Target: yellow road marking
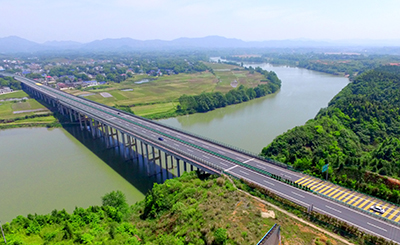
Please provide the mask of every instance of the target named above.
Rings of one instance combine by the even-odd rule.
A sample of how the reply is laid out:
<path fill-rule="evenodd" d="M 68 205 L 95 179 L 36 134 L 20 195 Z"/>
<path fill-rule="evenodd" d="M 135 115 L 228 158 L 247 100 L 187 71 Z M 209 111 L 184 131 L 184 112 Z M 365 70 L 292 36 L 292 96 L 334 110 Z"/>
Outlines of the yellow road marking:
<path fill-rule="evenodd" d="M 313 190 L 316 191 L 317 191 L 322 188 L 326 186 L 324 182 L 322 182 L 320 186 Z"/>
<path fill-rule="evenodd" d="M 368 210 L 369 208 L 375 204 L 375 205 L 380 205 L 384 202 L 380 202 L 377 204 L 375 202 L 371 202 L 371 203 L 367 205 L 364 209 L 364 210 Z"/>
<path fill-rule="evenodd" d="M 306 186 L 310 187 L 314 185 L 316 186 L 317 185 L 322 182 L 318 181 L 313 181 L 315 182 L 311 182 L 305 185 Z"/>
<path fill-rule="evenodd" d="M 344 198 L 345 196 L 346 198 L 342 201 L 348 201 L 346 200 L 352 197 L 353 197 L 355 196 L 351 193 L 353 192 L 349 192 L 349 193 L 345 191 L 344 190 L 344 194 L 337 199 L 340 200 Z"/>
<path fill-rule="evenodd" d="M 362 198 L 361 195 L 357 197 L 360 199 L 351 205 L 356 206 L 360 203 L 360 202 L 366 200 Z"/>
<path fill-rule="evenodd" d="M 327 186 L 319 191 L 321 193 L 322 193 L 329 188 L 331 188 L 332 185 L 327 185 Z"/>
<path fill-rule="evenodd" d="M 359 198 L 361 198 L 361 194 L 357 194 L 359 195 L 355 194 L 355 195 L 351 194 L 344 200 L 343 201 L 349 200 L 348 201 L 347 203 L 350 204 L 353 202 L 354 202 Z"/>
<path fill-rule="evenodd" d="M 344 191 L 346 190 L 338 189 L 340 190 L 337 194 L 332 197 L 333 198 L 335 199 L 340 195 L 347 192 Z"/>
<path fill-rule="evenodd" d="M 298 182 L 298 184 L 302 184 L 311 180 L 308 178 L 306 178 Z"/>
<path fill-rule="evenodd" d="M 397 222 L 400 220 L 400 215 L 394 220 Z"/>
<path fill-rule="evenodd" d="M 372 197 L 371 199 L 365 199 L 361 198 L 361 200 L 366 200 L 359 205 L 355 204 L 352 205 L 359 207 L 357 208 L 361 208 L 368 203 L 373 201 Z"/>
<path fill-rule="evenodd" d="M 41 86 L 43 85 L 39 83 L 35 83 L 36 85 Z"/>
<path fill-rule="evenodd" d="M 305 186 L 311 183 L 314 183 L 314 181 L 315 180 L 311 179 L 306 181 L 302 183 L 300 184 L 304 186 Z"/>
<path fill-rule="evenodd" d="M 400 210 L 400 209 L 396 209 L 388 218 L 388 219 L 392 219 Z"/>
<path fill-rule="evenodd" d="M 322 180 L 321 182 L 314 186 L 310 187 L 312 190 L 316 191 L 319 187 L 324 186 L 324 182 Z"/>
<path fill-rule="evenodd" d="M 320 192 L 325 195 L 326 195 L 330 192 L 336 190 L 335 186 L 330 186 L 332 187 L 324 191 L 324 193 L 322 193 L 322 191 Z"/>
<path fill-rule="evenodd" d="M 296 181 L 294 182 L 297 183 L 298 183 L 303 180 L 307 178 L 305 177 L 304 177 Z"/>
<path fill-rule="evenodd" d="M 334 194 L 340 190 L 339 187 L 338 189 L 334 191 L 327 195 L 330 197 Z"/>
<path fill-rule="evenodd" d="M 395 207 L 396 206 L 391 206 L 382 216 L 382 217 L 386 217 Z"/>

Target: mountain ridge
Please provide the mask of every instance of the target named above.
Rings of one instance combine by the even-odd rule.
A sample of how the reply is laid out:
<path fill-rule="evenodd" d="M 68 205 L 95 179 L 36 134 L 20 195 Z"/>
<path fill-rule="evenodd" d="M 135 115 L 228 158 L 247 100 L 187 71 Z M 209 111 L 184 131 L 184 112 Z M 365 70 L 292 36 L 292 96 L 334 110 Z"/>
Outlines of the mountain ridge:
<path fill-rule="evenodd" d="M 400 46 L 400 40 L 344 40 L 338 41 L 322 40 L 300 39 L 271 40 L 263 41 L 245 41 L 235 38 L 228 38 L 214 35 L 210 36 L 193 38 L 183 37 L 169 41 L 157 39 L 149 40 L 140 40 L 127 37 L 119 38 L 109 38 L 83 43 L 72 41 L 48 41 L 43 43 L 39 43 L 15 36 L 0 38 L 0 53 L 19 53 L 45 51 L 77 50 L 81 51 L 118 50 L 160 49 L 169 48 L 175 49 L 188 48 L 199 48 L 203 49 L 212 48 L 291 48 L 312 47 L 357 46 Z"/>

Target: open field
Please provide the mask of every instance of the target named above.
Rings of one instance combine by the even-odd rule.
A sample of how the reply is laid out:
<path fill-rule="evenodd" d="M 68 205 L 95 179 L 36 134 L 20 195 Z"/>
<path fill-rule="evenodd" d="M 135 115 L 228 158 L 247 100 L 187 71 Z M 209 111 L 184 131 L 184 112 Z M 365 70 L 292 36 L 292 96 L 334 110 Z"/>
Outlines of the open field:
<path fill-rule="evenodd" d="M 10 93 L 0 95 L 0 100 L 3 100 L 13 98 L 21 98 L 28 97 L 30 96 L 23 91 L 21 90 L 17 90 L 19 91 L 15 91 Z"/>
<path fill-rule="evenodd" d="M 166 75 L 159 77 L 152 77 L 145 75 L 138 75 L 120 83 L 113 83 L 105 87 L 96 88 L 80 90 L 69 90 L 66 92 L 76 95 L 93 93 L 96 95 L 84 96 L 88 99 L 111 106 L 121 105 L 130 106 L 136 115 L 153 117 L 158 114 L 163 115 L 172 115 L 176 107 L 178 98 L 183 94 L 192 95 L 197 95 L 203 92 L 210 92 L 219 91 L 225 93 L 232 89 L 231 83 L 236 80 L 238 82 L 238 86 L 242 84 L 247 87 L 256 87 L 264 77 L 260 73 L 249 74 L 249 71 L 243 69 L 242 67 L 224 64 L 212 63 L 204 63 L 214 70 L 215 75 L 208 71 L 191 74 L 182 73 L 174 75 Z M 113 97 L 106 98 L 99 94 L 105 92 L 109 93 Z M 149 78 L 149 82 L 138 84 L 134 82 Z M 125 89 L 134 89 L 131 91 L 121 91 Z"/>
<path fill-rule="evenodd" d="M 0 102 L 0 120 L 3 119 L 10 119 L 19 118 L 32 115 L 37 115 L 50 112 L 45 106 L 41 104 L 37 101 L 33 99 L 27 99 L 29 100 L 18 102 L 11 102 L 13 101 L 5 102 Z M 36 110 L 39 109 L 43 109 L 43 110 L 32 112 L 26 112 L 14 114 L 14 112 L 30 110 Z M 43 118 L 32 118 L 28 120 L 36 121 L 43 120 Z M 56 120 L 53 116 L 49 116 L 52 118 L 52 121 L 56 121 Z M 22 122 L 22 120 L 18 120 L 18 122 Z"/>

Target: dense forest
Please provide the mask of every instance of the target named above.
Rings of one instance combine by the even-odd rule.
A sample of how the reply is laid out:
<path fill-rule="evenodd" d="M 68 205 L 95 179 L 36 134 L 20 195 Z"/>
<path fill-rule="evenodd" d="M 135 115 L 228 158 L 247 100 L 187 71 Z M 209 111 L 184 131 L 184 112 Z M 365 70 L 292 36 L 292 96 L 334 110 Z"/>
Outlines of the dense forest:
<path fill-rule="evenodd" d="M 259 67 L 255 68 L 246 68 L 251 72 L 258 72 L 265 76 L 265 80 L 260 81 L 263 83 L 253 88 L 247 88 L 242 85 L 236 88 L 231 90 L 225 94 L 220 92 L 202 93 L 202 94 L 193 96 L 189 95 L 182 95 L 179 99 L 179 104 L 176 110 L 181 113 L 186 113 L 205 112 L 209 111 L 229 105 L 240 103 L 264 96 L 275 92 L 280 89 L 281 85 L 281 81 L 277 76 L 275 72 L 271 71 L 270 72 L 263 70 Z"/>
<path fill-rule="evenodd" d="M 297 127 L 278 137 L 268 146 L 262 150 L 262 155 L 293 165 L 297 169 L 321 177 L 321 169 L 323 165 L 330 163 L 329 173 L 333 182 L 400 204 L 400 189 L 397 181 L 386 176 L 399 179 L 400 175 L 400 81 L 400 66 L 383 66 L 360 75 L 331 100 L 327 108 L 321 110 L 314 119 L 310 120 L 303 126 Z"/>

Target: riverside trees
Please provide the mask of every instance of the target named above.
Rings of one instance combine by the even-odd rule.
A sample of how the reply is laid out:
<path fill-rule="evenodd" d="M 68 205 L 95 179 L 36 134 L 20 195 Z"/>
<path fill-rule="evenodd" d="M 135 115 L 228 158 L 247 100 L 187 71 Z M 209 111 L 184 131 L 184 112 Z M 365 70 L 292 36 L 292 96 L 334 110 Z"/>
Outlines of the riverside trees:
<path fill-rule="evenodd" d="M 264 75 L 266 80 L 261 81 L 265 84 L 260 84 L 253 88 L 247 88 L 241 84 L 238 88 L 231 90 L 225 94 L 218 92 L 203 93 L 199 95 L 191 96 L 193 95 L 182 95 L 179 99 L 178 112 L 185 113 L 205 112 L 209 111 L 229 105 L 240 103 L 264 96 L 276 92 L 281 87 L 281 82 L 277 76 L 276 73 L 263 70 L 258 67 L 254 70 Z"/>

